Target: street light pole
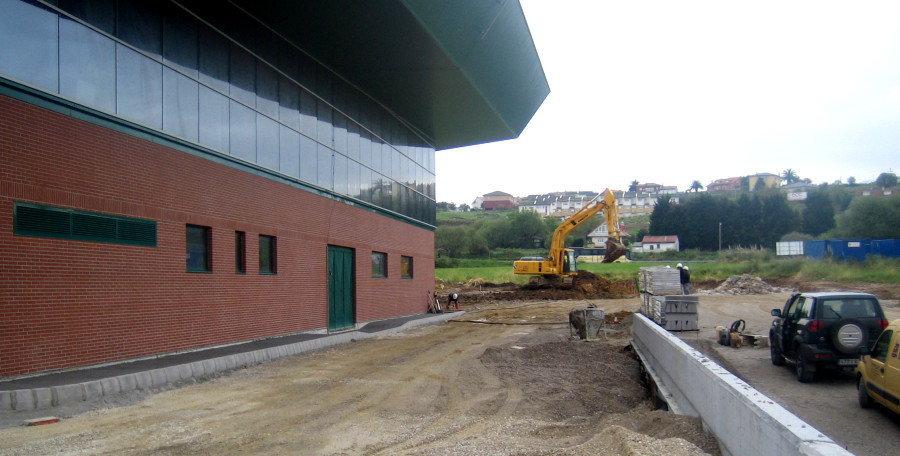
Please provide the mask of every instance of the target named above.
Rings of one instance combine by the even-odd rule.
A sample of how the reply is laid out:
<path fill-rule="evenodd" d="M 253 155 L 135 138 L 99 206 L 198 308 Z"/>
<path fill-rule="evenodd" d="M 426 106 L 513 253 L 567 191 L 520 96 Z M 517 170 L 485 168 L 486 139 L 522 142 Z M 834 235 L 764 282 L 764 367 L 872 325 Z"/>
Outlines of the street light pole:
<path fill-rule="evenodd" d="M 722 223 L 723 222 L 719 221 L 718 226 L 719 230 L 718 231 L 718 250 L 721 251 L 722 241 Z"/>

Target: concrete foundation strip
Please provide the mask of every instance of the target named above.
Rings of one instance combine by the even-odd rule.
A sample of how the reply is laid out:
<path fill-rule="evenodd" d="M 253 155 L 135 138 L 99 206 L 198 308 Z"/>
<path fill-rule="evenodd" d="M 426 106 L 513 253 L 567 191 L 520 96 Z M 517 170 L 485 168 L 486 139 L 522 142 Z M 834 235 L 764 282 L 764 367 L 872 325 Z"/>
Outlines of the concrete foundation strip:
<path fill-rule="evenodd" d="M 41 388 L 0 391 L 0 410 L 38 410 L 83 401 L 94 401 L 104 396 L 138 390 L 149 390 L 180 381 L 208 376 L 218 373 L 251 366 L 280 358 L 322 349 L 354 341 L 395 333 L 422 326 L 437 324 L 452 319 L 462 313 L 456 312 L 436 315 L 408 321 L 399 326 L 371 333 L 359 331 L 349 331 L 315 339 L 286 345 L 262 349 L 141 372 L 133 373 L 81 383 Z"/>
<path fill-rule="evenodd" d="M 633 346 L 671 409 L 677 413 L 699 417 L 705 426 L 719 440 L 724 454 L 738 456 L 800 455 L 807 456 L 854 456 L 826 436 L 714 362 L 641 314 L 635 314 L 633 329 Z"/>

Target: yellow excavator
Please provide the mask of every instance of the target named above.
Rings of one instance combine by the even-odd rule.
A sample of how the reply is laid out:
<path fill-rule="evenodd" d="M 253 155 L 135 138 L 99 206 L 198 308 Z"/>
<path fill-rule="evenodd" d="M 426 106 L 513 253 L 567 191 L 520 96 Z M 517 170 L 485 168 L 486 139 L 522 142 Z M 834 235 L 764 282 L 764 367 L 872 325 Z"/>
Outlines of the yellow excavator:
<path fill-rule="evenodd" d="M 577 274 L 577 267 L 574 250 L 565 248 L 565 241 L 570 232 L 589 219 L 600 212 L 604 211 L 609 234 L 606 244 L 607 251 L 601 263 L 610 263 L 622 257 L 627 251 L 626 247 L 622 244 L 616 202 L 613 192 L 607 188 L 603 193 L 599 194 L 574 214 L 566 219 L 555 229 L 550 247 L 546 257 L 526 257 L 514 262 L 514 273 L 534 276 L 533 281 L 543 279 L 547 282 L 557 282 L 570 283 Z"/>

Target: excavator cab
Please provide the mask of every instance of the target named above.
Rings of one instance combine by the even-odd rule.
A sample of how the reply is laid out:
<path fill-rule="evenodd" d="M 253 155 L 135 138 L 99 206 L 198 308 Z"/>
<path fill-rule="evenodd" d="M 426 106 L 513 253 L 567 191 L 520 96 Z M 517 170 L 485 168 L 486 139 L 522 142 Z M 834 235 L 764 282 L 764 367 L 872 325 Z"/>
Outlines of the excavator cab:
<path fill-rule="evenodd" d="M 577 262 L 574 250 L 566 249 L 563 264 L 563 274 L 577 273 Z"/>

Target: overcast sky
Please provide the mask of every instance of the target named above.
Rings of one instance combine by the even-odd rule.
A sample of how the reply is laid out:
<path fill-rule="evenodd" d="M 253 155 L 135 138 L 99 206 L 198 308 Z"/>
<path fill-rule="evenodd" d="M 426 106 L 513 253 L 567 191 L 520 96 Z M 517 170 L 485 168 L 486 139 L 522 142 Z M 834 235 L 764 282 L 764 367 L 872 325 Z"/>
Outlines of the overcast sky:
<path fill-rule="evenodd" d="M 817 184 L 855 177 L 858 182 L 872 181 L 883 171 L 897 172 L 900 165 L 900 1 L 692 1 L 520 0 L 552 91 L 518 139 L 437 152 L 437 200 L 470 204 L 475 197 L 498 189 L 517 196 L 567 190 L 626 189 L 632 180 L 678 186 L 681 191 L 698 179 L 704 186 L 716 179 L 765 172 L 779 174 L 788 167 Z"/>

